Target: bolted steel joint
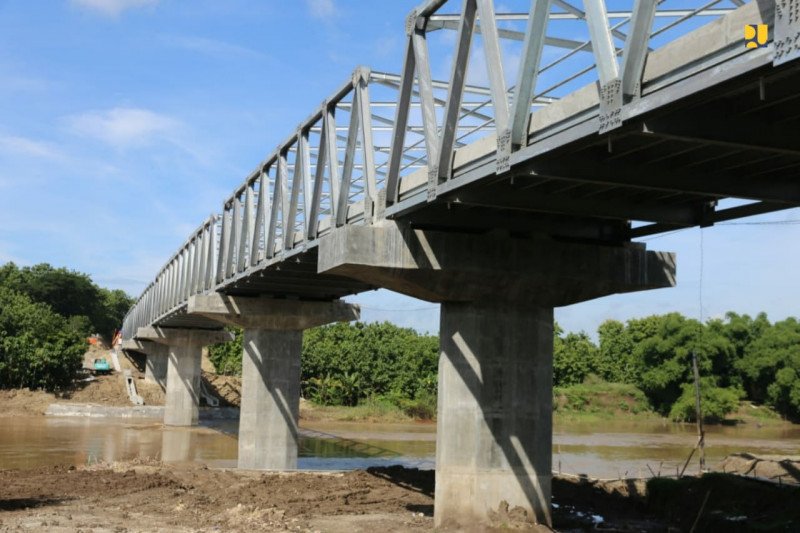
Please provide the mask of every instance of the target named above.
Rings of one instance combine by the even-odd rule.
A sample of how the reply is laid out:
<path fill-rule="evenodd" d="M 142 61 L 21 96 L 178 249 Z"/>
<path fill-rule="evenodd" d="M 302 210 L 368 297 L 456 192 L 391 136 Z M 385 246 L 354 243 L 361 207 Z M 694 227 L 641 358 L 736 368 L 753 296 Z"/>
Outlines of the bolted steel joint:
<path fill-rule="evenodd" d="M 368 83 L 371 72 L 371 68 L 364 66 L 358 66 L 354 71 L 352 75 L 352 83 L 354 87 L 359 85 L 363 81 L 364 83 Z"/>
<path fill-rule="evenodd" d="M 406 35 L 412 35 L 417 26 L 418 13 L 417 10 L 412 10 L 406 18 L 405 29 Z"/>

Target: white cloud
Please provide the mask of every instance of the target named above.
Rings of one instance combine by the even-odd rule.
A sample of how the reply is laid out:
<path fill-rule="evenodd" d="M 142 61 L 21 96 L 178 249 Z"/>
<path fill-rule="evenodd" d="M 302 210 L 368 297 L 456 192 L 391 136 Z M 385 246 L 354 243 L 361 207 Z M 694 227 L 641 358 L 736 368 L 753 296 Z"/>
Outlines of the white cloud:
<path fill-rule="evenodd" d="M 201 53 L 207 55 L 223 58 L 238 57 L 265 57 L 262 53 L 249 48 L 222 41 L 200 37 L 182 36 L 166 36 L 165 41 L 169 44 L 188 50 Z"/>
<path fill-rule="evenodd" d="M 37 141 L 23 137 L 15 136 L 0 136 L 0 151 L 16 155 L 23 155 L 38 158 L 42 158 L 51 159 L 61 157 L 61 153 L 53 146 L 48 143 Z"/>
<path fill-rule="evenodd" d="M 153 6 L 160 0 L 71 0 L 74 4 L 84 8 L 96 11 L 108 16 L 116 17 L 120 15 L 123 11 L 134 8 L 139 8 Z"/>
<path fill-rule="evenodd" d="M 335 15 L 336 9 L 333 0 L 306 0 L 306 3 L 310 12 L 313 17 L 321 19 L 326 19 Z"/>
<path fill-rule="evenodd" d="M 93 111 L 68 117 L 67 122 L 70 129 L 75 133 L 88 137 L 94 138 L 118 148 L 145 145 L 157 139 L 170 139 L 179 127 L 181 122 L 168 116 L 144 109 L 124 107 L 117 107 L 103 111 Z"/>

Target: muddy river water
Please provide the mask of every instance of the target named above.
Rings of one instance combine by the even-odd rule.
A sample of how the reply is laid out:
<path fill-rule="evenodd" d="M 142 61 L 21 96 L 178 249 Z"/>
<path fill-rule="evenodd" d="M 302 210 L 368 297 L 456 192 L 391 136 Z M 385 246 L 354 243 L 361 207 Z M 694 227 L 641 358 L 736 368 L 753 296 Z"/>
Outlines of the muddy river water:
<path fill-rule="evenodd" d="M 213 467 L 235 467 L 237 454 L 236 421 L 220 420 L 202 422 L 200 427 L 188 429 L 166 428 L 154 420 L 140 420 L 101 418 L 15 416 L 0 419 L 0 469 L 72 464 L 76 465 L 129 460 L 139 457 L 154 458 L 169 462 L 201 462 Z M 553 469 L 568 473 L 581 473 L 600 478 L 611 478 L 649 475 L 649 470 L 671 473 L 685 460 L 696 440 L 694 426 L 658 422 L 611 421 L 588 424 L 574 423 L 555 424 L 553 440 Z M 422 468 L 433 468 L 435 457 L 435 424 L 315 423 L 302 424 L 299 467 L 303 469 L 348 469 L 379 465 L 400 464 Z M 800 426 L 748 426 L 712 426 L 707 429 L 707 461 L 711 467 L 729 454 L 746 451 L 757 454 L 800 455 Z"/>

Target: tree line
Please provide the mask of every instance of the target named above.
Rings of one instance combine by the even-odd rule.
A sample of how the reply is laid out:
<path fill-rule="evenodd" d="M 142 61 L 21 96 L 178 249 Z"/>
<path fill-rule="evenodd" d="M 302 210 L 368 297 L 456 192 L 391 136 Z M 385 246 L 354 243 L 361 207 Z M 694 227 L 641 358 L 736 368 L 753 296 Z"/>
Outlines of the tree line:
<path fill-rule="evenodd" d="M 387 322 L 381 323 L 336 323 L 306 330 L 303 337 L 301 361 L 301 384 L 303 396 L 319 404 L 354 406 L 366 400 L 386 401 L 415 416 L 430 418 L 435 414 L 438 355 L 438 337 L 419 334 L 412 329 L 399 327 Z M 209 358 L 219 373 L 241 374 L 242 334 L 240 329 L 234 329 L 236 336 L 233 342 L 212 346 L 209 351 Z"/>
<path fill-rule="evenodd" d="M 585 333 L 565 333 L 557 324 L 554 337 L 554 386 L 563 388 L 585 383 L 614 383 L 630 385 L 641 391 L 652 409 L 663 416 L 684 421 L 695 420 L 694 393 L 691 361 L 693 352 L 697 357 L 701 378 L 703 415 L 708 421 L 720 420 L 737 409 L 740 401 L 745 400 L 768 405 L 789 419 L 800 421 L 800 322 L 792 317 L 772 324 L 763 312 L 754 318 L 730 312 L 723 318 L 702 322 L 673 313 L 630 320 L 624 323 L 609 319 L 598 328 L 596 343 Z M 338 324 L 311 329 L 304 334 L 301 368 L 302 389 L 305 397 L 325 405 L 355 405 L 367 399 L 385 399 L 408 410 L 435 411 L 438 338 L 386 323 Z M 236 341 L 211 348 L 211 358 L 219 371 L 233 374 L 241 371 L 241 333 Z"/>
<path fill-rule="evenodd" d="M 632 384 L 643 391 L 654 411 L 677 420 L 695 420 L 692 368 L 692 353 L 697 356 L 701 378 L 702 406 L 704 419 L 719 420 L 736 409 L 740 399 L 768 405 L 787 418 L 800 420 L 800 322 L 794 317 L 771 324 L 764 312 L 754 317 L 730 312 L 720 319 L 711 319 L 704 323 L 673 313 L 629 320 L 625 324 L 612 320 L 604 322 L 598 329 L 598 344 L 593 343 L 585 333 L 564 333 L 559 330 L 554 343 L 554 383 L 561 386 L 581 383 L 592 374 L 608 382 Z"/>
<path fill-rule="evenodd" d="M 87 347 L 86 337 L 93 333 L 99 333 L 110 338 L 134 301 L 124 291 L 101 288 L 86 274 L 45 264 L 21 268 L 11 262 L 0 266 L 0 388 L 24 388 L 54 390 L 66 388 L 72 383 L 81 367 L 82 359 Z"/>

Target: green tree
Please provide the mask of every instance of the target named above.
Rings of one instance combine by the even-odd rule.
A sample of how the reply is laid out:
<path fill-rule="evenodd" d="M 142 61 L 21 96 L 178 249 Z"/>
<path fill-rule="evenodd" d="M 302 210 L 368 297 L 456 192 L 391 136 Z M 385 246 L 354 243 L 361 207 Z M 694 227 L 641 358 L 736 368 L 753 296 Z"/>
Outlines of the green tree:
<path fill-rule="evenodd" d="M 67 387 L 73 380 L 81 366 L 85 345 L 85 339 L 71 328 L 65 318 L 53 312 L 49 305 L 33 302 L 28 296 L 0 286 L 0 388 L 23 388 L 55 390 Z"/>
<path fill-rule="evenodd" d="M 64 268 L 55 268 L 45 263 L 19 269 L 14 263 L 8 263 L 0 267 L 0 286 L 25 294 L 33 301 L 47 304 L 56 313 L 70 320 L 71 327 L 84 336 L 90 333 L 98 332 L 109 337 L 115 329 L 121 327 L 123 317 L 135 301 L 123 291 L 103 289 L 94 284 L 88 275 Z"/>
<path fill-rule="evenodd" d="M 677 313 L 673 313 L 657 317 L 650 317 L 649 323 L 658 325 L 652 330 L 652 334 L 637 344 L 634 351 L 635 356 L 642 368 L 639 386 L 645 393 L 655 409 L 665 415 L 669 413 L 673 405 L 684 392 L 684 385 L 693 381 L 692 372 L 692 353 L 696 354 L 701 377 L 712 379 L 716 387 L 720 370 L 730 367 L 735 351 L 731 343 L 720 333 L 706 327 L 697 320 L 688 319 Z"/>
<path fill-rule="evenodd" d="M 435 394 L 438 359 L 438 338 L 431 336 L 420 335 L 410 328 L 400 328 L 387 322 L 366 324 L 359 322 L 353 324 L 342 323 L 310 329 L 304 333 L 301 373 L 305 391 L 310 379 L 326 377 L 340 384 L 344 391 L 341 403 L 352 404 L 370 396 L 390 396 L 398 401 L 414 399 L 426 394 Z"/>
<path fill-rule="evenodd" d="M 800 419 L 800 387 L 797 383 L 800 372 L 800 322 L 795 318 L 789 318 L 764 329 L 760 336 L 745 348 L 743 358 L 736 362 L 736 368 L 740 372 L 748 398 L 754 401 L 768 403 L 785 416 L 794 419 Z"/>
<path fill-rule="evenodd" d="M 354 405 L 367 397 L 384 396 L 402 406 L 413 400 L 435 401 L 438 360 L 438 338 L 433 336 L 421 335 L 409 328 L 401 328 L 387 322 L 366 324 L 358 322 L 353 324 L 341 323 L 309 329 L 304 332 L 301 362 L 302 389 L 305 396 L 323 404 Z M 235 328 L 236 339 L 232 342 L 211 346 L 209 356 L 218 373 L 241 374 L 242 332 Z"/>
<path fill-rule="evenodd" d="M 562 338 L 560 327 L 556 326 L 554 333 L 553 380 L 555 386 L 560 387 L 582 383 L 586 377 L 597 371 L 598 350 L 585 332 L 575 333 L 569 333 Z"/>
<path fill-rule="evenodd" d="M 211 345 L 208 349 L 209 360 L 213 364 L 217 374 L 226 375 L 241 375 L 242 369 L 243 345 L 243 330 L 240 328 L 227 328 L 235 334 L 234 341 Z"/>
<path fill-rule="evenodd" d="M 598 327 L 599 347 L 596 374 L 607 382 L 622 383 L 638 383 L 640 371 L 634 356 L 634 343 L 629 332 L 623 323 L 615 320 L 607 320 Z"/>
<path fill-rule="evenodd" d="M 735 411 L 743 393 L 742 389 L 717 387 L 714 377 L 701 378 L 701 410 L 703 414 L 703 419 L 709 422 L 721 422 L 727 414 Z M 693 422 L 697 420 L 696 403 L 696 396 L 694 383 L 686 383 L 681 386 L 682 392 L 680 396 L 671 407 L 669 413 L 670 418 L 676 421 L 687 422 Z"/>

